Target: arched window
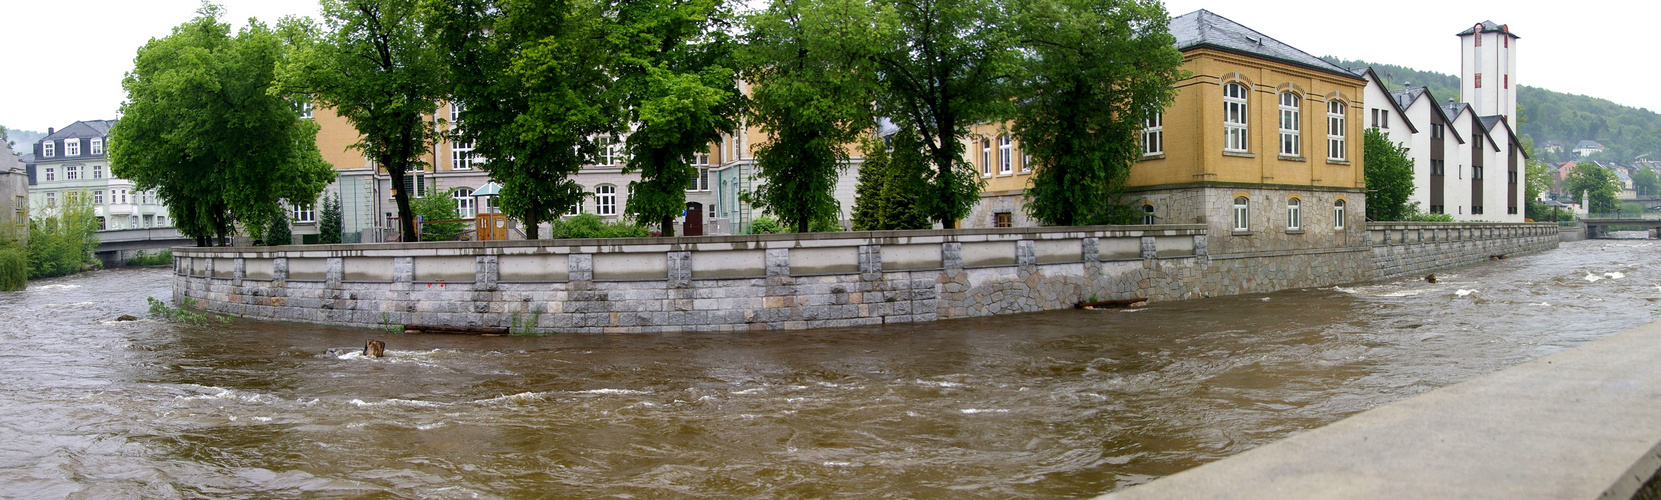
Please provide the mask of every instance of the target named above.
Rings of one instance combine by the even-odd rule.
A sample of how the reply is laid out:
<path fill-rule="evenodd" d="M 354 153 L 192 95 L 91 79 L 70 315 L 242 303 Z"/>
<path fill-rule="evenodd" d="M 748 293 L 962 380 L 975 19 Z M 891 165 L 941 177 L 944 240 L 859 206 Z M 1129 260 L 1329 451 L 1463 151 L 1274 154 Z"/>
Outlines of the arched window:
<path fill-rule="evenodd" d="M 998 152 L 999 174 L 1009 174 L 1013 172 L 1013 160 L 1012 155 L 1013 151 L 1011 137 L 1007 134 L 1001 134 L 998 140 Z"/>
<path fill-rule="evenodd" d="M 1328 102 L 1328 159 L 1335 160 L 1342 160 L 1346 159 L 1345 148 L 1345 117 L 1346 105 L 1340 101 L 1334 100 Z"/>
<path fill-rule="evenodd" d="M 616 187 L 611 185 L 601 185 L 596 187 L 595 193 L 596 199 L 596 214 L 606 216 L 616 215 L 617 211 L 616 202 Z"/>
<path fill-rule="evenodd" d="M 1338 200 L 1334 202 L 1334 229 L 1343 229 L 1345 225 L 1346 215 L 1346 200 Z"/>
<path fill-rule="evenodd" d="M 1155 224 L 1154 206 L 1150 204 L 1148 205 L 1143 205 L 1142 210 L 1142 224 L 1149 225 Z"/>
<path fill-rule="evenodd" d="M 992 163 L 991 152 L 992 149 L 990 139 L 981 139 L 981 157 L 982 171 L 983 175 L 990 176 Z"/>
<path fill-rule="evenodd" d="M 1299 96 L 1292 92 L 1288 91 L 1279 93 L 1279 101 L 1280 155 L 1291 156 L 1301 156 L 1301 122 Z"/>
<path fill-rule="evenodd" d="M 1288 219 L 1287 228 L 1291 230 L 1301 229 L 1301 200 L 1297 198 L 1292 198 L 1288 200 Z"/>
<path fill-rule="evenodd" d="M 1235 197 L 1233 207 L 1233 231 L 1245 231 L 1249 230 L 1248 221 L 1248 199 L 1245 197 Z"/>
<path fill-rule="evenodd" d="M 476 210 L 472 196 L 472 191 L 470 188 L 463 187 L 452 190 L 452 196 L 455 201 L 459 218 L 474 218 L 476 215 Z"/>
<path fill-rule="evenodd" d="M 583 208 L 583 202 L 580 197 L 577 202 L 571 205 L 566 215 L 571 216 L 581 215 Z M 576 187 L 579 193 L 584 193 L 582 188 L 580 185 Z"/>
<path fill-rule="evenodd" d="M 1225 151 L 1244 152 L 1248 150 L 1247 131 L 1248 133 L 1247 117 L 1248 103 L 1247 98 L 1248 94 L 1245 86 L 1239 83 L 1230 83 L 1223 85 L 1225 110 Z"/>

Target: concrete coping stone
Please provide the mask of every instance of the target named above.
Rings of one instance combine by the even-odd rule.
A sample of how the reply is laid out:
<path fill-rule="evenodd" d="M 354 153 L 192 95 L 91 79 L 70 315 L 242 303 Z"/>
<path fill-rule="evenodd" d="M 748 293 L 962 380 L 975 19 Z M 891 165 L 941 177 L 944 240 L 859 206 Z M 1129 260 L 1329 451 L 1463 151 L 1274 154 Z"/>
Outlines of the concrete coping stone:
<path fill-rule="evenodd" d="M 1375 408 L 1327 425 L 1225 459 L 1100 497 L 1113 500 L 1160 498 L 1302 499 L 1497 498 L 1515 499 L 1604 498 L 1632 499 L 1661 466 L 1661 367 L 1661 323 L 1652 323 L 1501 371 Z"/>

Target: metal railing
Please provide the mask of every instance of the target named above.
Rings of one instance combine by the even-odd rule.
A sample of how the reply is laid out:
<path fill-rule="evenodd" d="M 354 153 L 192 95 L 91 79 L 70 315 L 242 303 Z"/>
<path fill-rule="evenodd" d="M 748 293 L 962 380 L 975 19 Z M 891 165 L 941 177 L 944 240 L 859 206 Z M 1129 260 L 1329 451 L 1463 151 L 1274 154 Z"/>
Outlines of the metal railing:
<path fill-rule="evenodd" d="M 1661 212 L 1618 212 L 1616 213 L 1595 213 L 1587 215 L 1584 219 L 1601 220 L 1661 220 Z"/>

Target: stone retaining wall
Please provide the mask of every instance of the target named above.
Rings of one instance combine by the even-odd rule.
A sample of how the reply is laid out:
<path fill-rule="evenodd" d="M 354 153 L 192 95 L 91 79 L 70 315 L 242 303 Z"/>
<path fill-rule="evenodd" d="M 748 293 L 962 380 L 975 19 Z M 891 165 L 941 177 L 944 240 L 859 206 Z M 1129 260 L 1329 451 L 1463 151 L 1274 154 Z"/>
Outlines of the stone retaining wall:
<path fill-rule="evenodd" d="M 1081 301 L 1129 299 L 1178 300 L 1343 284 L 1375 279 L 1380 249 L 1366 246 L 1211 255 L 1205 226 L 1199 225 L 1056 227 L 555 241 L 472 242 L 175 249 L 175 298 L 191 297 L 205 310 L 252 318 L 366 326 L 390 325 L 512 328 L 517 331 L 594 332 L 719 331 L 834 327 L 922 321 L 1069 308 Z M 1521 225 L 1485 227 L 1457 224 L 1440 226 L 1460 235 L 1457 243 L 1475 248 L 1541 248 Z M 1398 251 L 1450 266 L 1470 261 L 1461 245 L 1382 244 L 1383 255 Z"/>
<path fill-rule="evenodd" d="M 1372 243 L 1374 279 L 1383 279 L 1427 273 L 1435 270 L 1459 266 L 1492 259 L 1497 257 L 1531 253 L 1557 248 L 1561 238 L 1558 225 L 1554 223 L 1372 223 L 1368 227 Z"/>

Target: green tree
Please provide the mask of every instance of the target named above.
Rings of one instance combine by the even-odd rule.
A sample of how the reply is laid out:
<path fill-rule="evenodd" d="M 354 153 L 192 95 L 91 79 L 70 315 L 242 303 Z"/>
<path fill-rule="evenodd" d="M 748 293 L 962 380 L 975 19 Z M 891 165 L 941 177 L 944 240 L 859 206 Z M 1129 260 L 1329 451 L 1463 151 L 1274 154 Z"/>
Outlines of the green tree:
<path fill-rule="evenodd" d="M 321 10 L 324 20 L 321 26 L 306 18 L 284 18 L 281 29 L 293 49 L 281 75 L 287 91 L 304 95 L 346 118 L 363 138 L 353 145 L 388 173 L 394 187 L 407 186 L 410 173 L 421 169 L 434 141 L 442 136 L 434 120 L 438 100 L 447 96 L 447 67 L 435 41 L 428 34 L 416 0 L 322 0 Z M 409 189 L 394 188 L 403 241 L 417 241 Z"/>
<path fill-rule="evenodd" d="M 475 153 L 489 160 L 480 167 L 504 188 L 497 200 L 500 210 L 524 222 L 527 238 L 538 239 L 540 221 L 557 221 L 567 208 L 581 201 L 585 193 L 572 177 L 587 163 L 592 163 L 599 146 L 595 137 L 613 132 L 617 122 L 616 98 L 610 94 L 615 81 L 606 71 L 612 52 L 606 39 L 603 3 L 585 0 L 429 0 L 433 14 L 431 24 L 447 55 L 453 99 L 464 106 L 457 138 L 474 143 Z"/>
<path fill-rule="evenodd" d="M 1143 155 L 1139 137 L 1147 119 L 1159 113 L 1175 99 L 1175 82 L 1183 77 L 1182 58 L 1168 29 L 1169 17 L 1158 0 L 1023 0 L 1017 4 L 1026 72 L 1020 82 L 1013 130 L 1021 142 L 1023 153 L 1030 154 L 1038 164 L 1026 196 L 1026 211 L 1045 225 L 1130 223 L 1135 216 L 1131 209 L 1119 202 L 1132 165 Z"/>
<path fill-rule="evenodd" d="M 238 223 L 251 228 L 264 227 L 275 214 L 284 213 L 281 201 L 312 200 L 335 175 L 315 146 L 316 124 L 300 118 L 288 99 L 271 91 L 283 52 L 282 39 L 257 20 L 233 36 L 228 24 L 220 22 L 221 8 L 205 4 L 193 20 L 174 28 L 168 37 L 153 39 L 138 51 L 134 68 L 121 83 L 128 95 L 111 135 L 109 155 L 113 175 L 133 181 L 137 190 L 155 190 L 169 207 L 175 227 L 205 247 L 213 236 L 223 245 Z"/>
<path fill-rule="evenodd" d="M 948 228 L 955 227 L 957 220 L 967 215 L 979 198 L 980 176 L 963 157 L 963 141 L 974 124 L 1001 121 L 1010 115 L 1013 102 L 1012 77 L 1019 68 L 1014 32 L 1001 2 L 993 0 L 876 0 L 858 7 L 876 10 L 872 61 L 881 89 L 879 108 L 888 112 L 901 128 L 917 132 L 933 169 L 926 193 L 920 200 L 930 217 Z"/>
<path fill-rule="evenodd" d="M 268 246 L 274 246 L 289 245 L 293 243 L 292 232 L 288 215 L 285 213 L 279 212 L 272 217 L 264 233 L 264 243 Z"/>
<path fill-rule="evenodd" d="M 640 0 L 616 4 L 615 23 L 608 29 L 616 59 L 611 69 L 625 114 L 623 122 L 634 126 L 627 136 L 625 172 L 638 172 L 642 180 L 631 182 L 625 211 L 646 224 L 657 224 L 663 236 L 674 235 L 673 219 L 685 211 L 685 190 L 696 174 L 690 163 L 694 154 L 707 150 L 709 144 L 719 139 L 721 132 L 733 130 L 742 108 L 742 97 L 737 88 L 732 53 L 734 46 L 728 34 L 734 16 L 722 0 Z"/>
<path fill-rule="evenodd" d="M 902 130 L 892 135 L 889 142 L 873 136 L 862 144 L 864 159 L 860 170 L 852 221 L 854 230 L 897 230 L 926 229 L 932 226 L 930 215 L 921 206 L 922 196 L 926 193 L 931 170 L 927 155 L 914 133 Z"/>
<path fill-rule="evenodd" d="M 338 244 L 342 241 L 343 221 L 343 214 L 340 198 L 332 193 L 327 193 L 322 201 L 318 225 L 319 231 L 319 244 Z"/>
<path fill-rule="evenodd" d="M 796 232 L 807 232 L 814 221 L 835 220 L 840 207 L 833 193 L 840 174 L 848 164 L 848 145 L 876 123 L 870 105 L 875 99 L 876 87 L 866 63 L 870 19 L 854 17 L 871 11 L 853 7 L 851 0 L 776 0 L 766 10 L 747 17 L 747 41 L 740 53 L 744 80 L 753 86 L 748 116 L 771 138 L 756 149 L 757 175 L 766 180 L 753 194 L 759 204 Z"/>
<path fill-rule="evenodd" d="M 30 279 L 61 276 L 96 268 L 99 263 L 93 256 L 99 241 L 96 235 L 98 224 L 90 198 L 85 192 L 66 193 L 61 208 L 45 211 L 30 222 L 28 249 L 28 270 Z"/>
<path fill-rule="evenodd" d="M 1364 172 L 1367 191 L 1366 198 L 1367 217 L 1371 220 L 1388 221 L 1402 220 L 1410 214 L 1411 210 L 1407 202 L 1415 190 L 1413 179 L 1414 160 L 1410 159 L 1405 148 L 1392 142 L 1383 132 L 1373 128 L 1366 128 L 1364 136 Z"/>
<path fill-rule="evenodd" d="M 1617 177 L 1608 170 L 1589 162 L 1578 164 L 1563 181 L 1564 190 L 1576 200 L 1585 200 L 1589 213 L 1613 213 L 1617 206 L 1617 195 L 1620 190 Z"/>
<path fill-rule="evenodd" d="M 1631 176 L 1634 184 L 1634 188 L 1640 196 L 1654 196 L 1661 192 L 1661 178 L 1654 170 L 1640 167 L 1635 169 Z"/>
<path fill-rule="evenodd" d="M 456 188 L 442 191 L 437 189 L 429 190 L 427 195 L 418 198 L 412 202 L 412 210 L 422 221 L 420 232 L 423 241 L 449 241 L 458 239 L 460 233 L 466 229 L 464 222 L 432 222 L 436 221 L 448 221 L 460 219 L 453 195 Z"/>

